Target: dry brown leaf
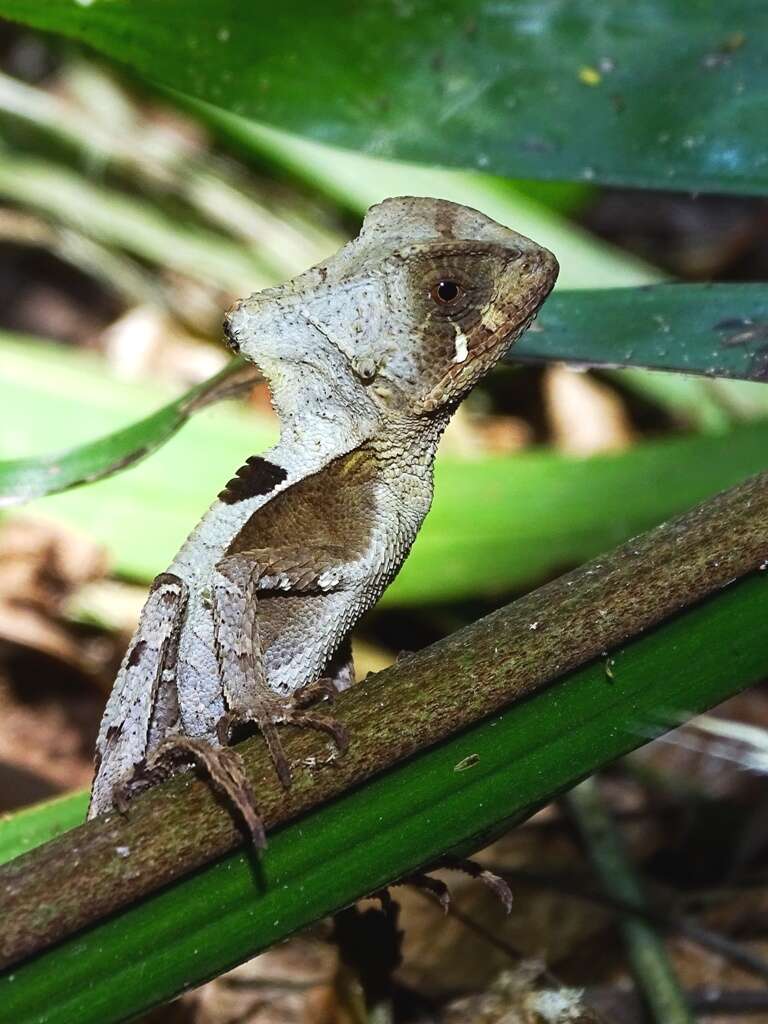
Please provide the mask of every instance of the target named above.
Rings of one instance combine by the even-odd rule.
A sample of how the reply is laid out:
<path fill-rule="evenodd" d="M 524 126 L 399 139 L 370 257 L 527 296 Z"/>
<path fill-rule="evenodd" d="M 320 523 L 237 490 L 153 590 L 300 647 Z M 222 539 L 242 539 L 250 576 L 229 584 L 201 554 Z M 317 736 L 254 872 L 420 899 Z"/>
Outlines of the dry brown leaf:
<path fill-rule="evenodd" d="M 553 435 L 554 445 L 560 450 L 571 454 L 587 456 L 601 452 L 622 450 L 631 444 L 634 436 L 627 413 L 621 400 L 615 392 L 588 374 L 575 371 L 564 366 L 555 365 L 547 368 L 543 378 L 543 388 L 546 411 Z"/>
<path fill-rule="evenodd" d="M 446 1009 L 441 1024 L 598 1024 L 598 1016 L 584 1004 L 582 990 L 565 987 L 556 988 L 544 985 L 540 979 L 544 966 L 539 960 L 523 961 L 517 968 L 502 972 L 486 992 L 452 1002 Z"/>
<path fill-rule="evenodd" d="M 72 530 L 50 522 L 23 517 L 6 520 L 0 528 L 0 638 L 14 644 L 46 654 L 89 674 L 98 673 L 103 667 L 110 654 L 99 641 L 85 642 L 64 620 L 64 608 L 73 593 L 86 582 L 102 578 L 107 570 L 107 558 L 104 549 Z"/>
<path fill-rule="evenodd" d="M 333 947 L 316 939 L 300 937 L 276 947 L 233 970 L 185 997 L 194 1007 L 190 1024 L 344 1024 L 338 1013 L 335 985 L 338 966 L 338 955 Z"/>

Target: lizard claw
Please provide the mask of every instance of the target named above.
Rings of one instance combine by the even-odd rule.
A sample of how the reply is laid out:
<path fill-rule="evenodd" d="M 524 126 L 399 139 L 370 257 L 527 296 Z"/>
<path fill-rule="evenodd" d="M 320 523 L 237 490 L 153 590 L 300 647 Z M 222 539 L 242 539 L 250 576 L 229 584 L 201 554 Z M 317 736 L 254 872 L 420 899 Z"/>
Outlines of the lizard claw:
<path fill-rule="evenodd" d="M 303 712 L 297 712 L 284 720 L 293 725 L 313 729 L 324 732 L 331 737 L 340 755 L 344 754 L 349 746 L 349 734 L 347 728 L 339 721 L 329 716 L 319 714 Z"/>
<path fill-rule="evenodd" d="M 393 884 L 397 886 L 409 886 L 425 892 L 436 899 L 445 914 L 448 914 L 452 899 L 449 887 L 446 883 L 425 873 L 414 873 L 399 880 Z"/>
<path fill-rule="evenodd" d="M 283 788 L 288 789 L 291 784 L 291 770 L 276 728 L 277 724 L 287 720 L 284 711 L 241 708 L 232 708 L 220 718 L 216 726 L 217 738 L 224 748 L 231 743 L 233 730 L 239 725 L 254 724 L 261 733 L 266 743 L 277 774 Z"/>
<path fill-rule="evenodd" d="M 224 746 L 231 743 L 233 730 L 237 725 L 251 723 L 255 724 L 263 736 L 279 779 L 285 789 L 289 789 L 292 782 L 291 769 L 276 727 L 286 724 L 322 731 L 331 737 L 340 754 L 346 753 L 349 743 L 349 735 L 345 726 L 332 717 L 303 710 L 306 695 L 299 691 L 299 702 L 294 698 L 283 701 L 276 700 L 267 706 L 254 709 L 244 708 L 232 708 L 218 721 L 216 729 L 219 742 Z M 320 680 L 320 690 L 327 693 L 327 684 L 334 686 L 330 680 Z M 316 696 L 318 688 L 312 690 L 312 697 Z M 309 684 L 305 691 L 316 684 Z"/>
<path fill-rule="evenodd" d="M 205 740 L 178 735 L 169 737 L 159 744 L 147 761 L 147 771 L 152 772 L 166 772 L 172 764 L 185 761 L 192 762 L 204 771 L 209 780 L 237 812 L 248 830 L 253 846 L 260 851 L 267 846 L 264 824 L 256 808 L 256 802 L 245 772 L 242 760 L 237 752 L 227 747 L 217 747 Z"/>
<path fill-rule="evenodd" d="M 506 913 L 510 914 L 512 910 L 514 897 L 511 888 L 504 878 L 487 869 L 483 868 L 481 864 L 469 858 L 458 858 L 447 856 L 439 861 L 433 868 L 442 868 L 459 871 L 481 881 L 485 886 L 491 890 L 501 903 Z"/>
<path fill-rule="evenodd" d="M 463 859 L 446 856 L 430 865 L 428 870 L 438 870 L 443 869 L 460 871 L 479 880 L 489 888 L 499 900 L 507 914 L 511 913 L 513 902 L 513 894 L 508 884 L 503 878 L 470 859 Z M 427 893 L 435 898 L 446 915 L 450 908 L 452 900 L 450 889 L 446 883 L 422 871 L 405 876 L 390 884 L 394 886 L 408 886 Z M 378 898 L 384 906 L 384 900 L 391 900 L 390 890 L 386 888 L 371 894 L 373 898 Z"/>

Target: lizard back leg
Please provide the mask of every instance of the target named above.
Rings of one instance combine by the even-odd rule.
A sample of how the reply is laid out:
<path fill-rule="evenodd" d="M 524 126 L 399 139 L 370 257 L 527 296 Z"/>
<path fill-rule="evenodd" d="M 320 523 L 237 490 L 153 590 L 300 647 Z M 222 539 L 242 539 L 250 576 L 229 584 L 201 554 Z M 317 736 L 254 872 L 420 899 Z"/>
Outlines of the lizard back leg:
<path fill-rule="evenodd" d="M 166 572 L 155 579 L 141 614 L 139 625 L 124 658 L 102 720 L 96 747 L 96 768 L 88 814 L 89 818 L 121 805 L 144 782 L 144 766 L 147 755 L 178 725 L 178 699 L 176 689 L 176 658 L 188 593 L 187 586 L 180 577 Z"/>
<path fill-rule="evenodd" d="M 255 803 L 239 758 L 235 751 L 218 749 L 205 740 L 186 736 L 179 732 L 179 704 L 177 688 L 177 671 L 179 642 L 189 595 L 187 585 L 175 574 L 166 573 L 156 578 L 142 613 L 138 629 L 127 652 L 103 721 L 97 748 L 97 767 L 88 817 L 114 808 L 125 811 L 130 800 L 139 790 L 167 776 L 179 765 L 195 764 L 202 769 L 210 781 L 240 814 L 256 846 L 262 849 L 266 844 L 262 822 L 254 811 Z"/>

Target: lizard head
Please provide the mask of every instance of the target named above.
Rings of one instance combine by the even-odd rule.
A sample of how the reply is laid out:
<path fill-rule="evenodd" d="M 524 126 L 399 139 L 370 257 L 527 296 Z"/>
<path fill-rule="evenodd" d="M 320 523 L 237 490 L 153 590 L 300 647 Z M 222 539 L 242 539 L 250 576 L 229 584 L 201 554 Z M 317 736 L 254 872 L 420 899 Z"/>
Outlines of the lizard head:
<path fill-rule="evenodd" d="M 453 408 L 529 326 L 555 283 L 558 271 L 557 259 L 546 249 L 474 210 L 441 200 L 395 199 L 381 204 L 368 212 L 361 238 L 391 239 L 392 251 L 382 265 L 382 286 L 386 293 L 387 322 L 381 326 L 389 344 L 383 345 L 378 375 L 384 388 L 389 382 L 395 395 L 419 416 Z"/>
<path fill-rule="evenodd" d="M 277 408 L 305 409 L 315 398 L 324 401 L 328 415 L 373 417 L 442 415 L 451 411 L 529 325 L 557 279 L 558 265 L 550 251 L 472 209 L 443 200 L 403 197 L 384 201 L 368 210 L 360 234 L 324 263 L 277 288 L 265 290 L 239 303 L 228 314 L 224 327 L 232 345 L 260 366 L 271 383 Z"/>

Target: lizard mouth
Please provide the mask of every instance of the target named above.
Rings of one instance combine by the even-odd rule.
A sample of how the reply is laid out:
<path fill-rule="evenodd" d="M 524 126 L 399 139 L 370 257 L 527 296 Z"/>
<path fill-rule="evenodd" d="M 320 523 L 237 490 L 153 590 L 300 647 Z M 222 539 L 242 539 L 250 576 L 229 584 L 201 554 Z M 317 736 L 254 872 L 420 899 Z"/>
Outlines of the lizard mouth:
<path fill-rule="evenodd" d="M 556 275 L 548 275 L 547 280 L 534 290 L 525 306 L 516 308 L 514 315 L 500 327 L 470 347 L 465 358 L 452 364 L 447 371 L 423 398 L 419 399 L 415 408 L 416 413 L 431 413 L 451 399 L 458 397 L 472 386 L 528 328 L 535 319 L 541 306 L 554 286 Z"/>

